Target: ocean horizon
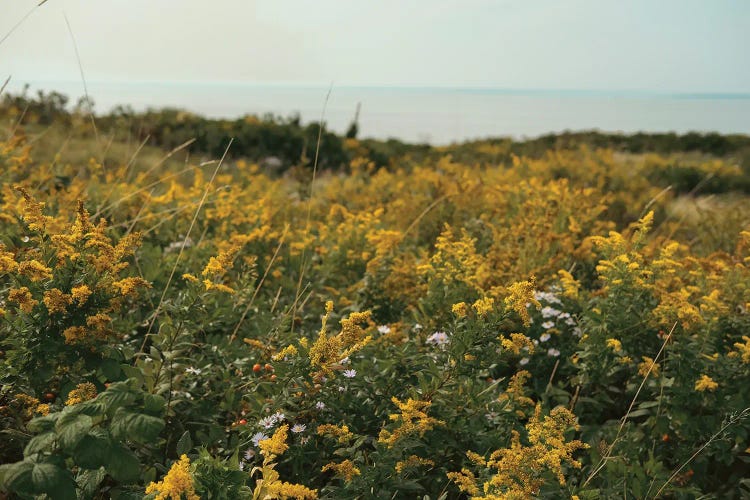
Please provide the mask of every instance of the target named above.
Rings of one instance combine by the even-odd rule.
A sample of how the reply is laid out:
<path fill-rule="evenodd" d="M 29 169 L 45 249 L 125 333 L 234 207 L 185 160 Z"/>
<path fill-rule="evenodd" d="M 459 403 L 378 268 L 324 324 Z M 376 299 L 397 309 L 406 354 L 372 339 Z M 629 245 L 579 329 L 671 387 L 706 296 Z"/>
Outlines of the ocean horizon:
<path fill-rule="evenodd" d="M 237 118 L 248 114 L 287 117 L 298 115 L 304 123 L 323 119 L 331 130 L 342 134 L 351 123 L 359 106 L 359 137 L 420 142 L 440 145 L 492 137 L 526 138 L 566 131 L 595 130 L 626 133 L 645 132 L 714 132 L 726 134 L 750 134 L 750 93 L 680 92 L 637 90 L 525 89 L 476 87 L 375 86 L 226 82 L 113 82 L 87 81 L 87 90 L 97 113 L 107 112 L 118 106 L 129 106 L 138 111 L 154 108 L 178 108 L 213 118 Z M 85 94 L 82 81 L 29 81 L 29 93 L 56 91 L 67 95 L 73 104 Z M 26 83 L 12 80 L 6 92 L 20 92 Z"/>

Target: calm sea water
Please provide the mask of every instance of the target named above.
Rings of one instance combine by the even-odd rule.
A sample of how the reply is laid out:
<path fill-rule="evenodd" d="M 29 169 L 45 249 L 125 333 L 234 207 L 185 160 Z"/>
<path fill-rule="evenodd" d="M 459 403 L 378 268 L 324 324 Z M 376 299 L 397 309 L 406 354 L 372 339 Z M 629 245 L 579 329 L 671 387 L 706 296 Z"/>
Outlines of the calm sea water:
<path fill-rule="evenodd" d="M 389 138 L 443 144 L 470 139 L 499 136 L 528 137 L 567 130 L 637 131 L 660 132 L 709 131 L 750 134 L 750 94 L 673 94 L 650 92 L 546 91 L 479 89 L 400 88 L 396 87 L 341 87 L 333 85 L 325 109 L 325 119 L 330 129 L 341 132 L 346 130 L 360 102 L 360 137 Z M 148 107 L 179 107 L 211 117 L 236 117 L 246 114 L 272 114 L 284 116 L 299 112 L 304 122 L 319 120 L 330 87 L 312 86 L 230 84 L 138 83 L 117 84 L 89 82 L 88 89 L 98 111 L 106 111 L 119 104 L 129 105 L 139 111 Z M 58 90 L 76 98 L 84 93 L 80 82 L 36 82 L 31 89 Z"/>

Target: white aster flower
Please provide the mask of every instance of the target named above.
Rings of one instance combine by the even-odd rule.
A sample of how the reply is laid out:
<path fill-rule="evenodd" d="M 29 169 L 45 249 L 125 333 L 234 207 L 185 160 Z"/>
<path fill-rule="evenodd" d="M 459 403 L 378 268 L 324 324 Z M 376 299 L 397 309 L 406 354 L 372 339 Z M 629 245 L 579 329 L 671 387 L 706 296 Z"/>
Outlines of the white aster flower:
<path fill-rule="evenodd" d="M 296 434 L 304 432 L 306 428 L 306 424 L 295 424 L 291 429 L 290 428 L 291 432 Z"/>
<path fill-rule="evenodd" d="M 551 337 L 552 336 L 548 333 L 545 333 L 541 335 L 539 339 L 540 342 L 544 342 L 548 341 Z"/>
<path fill-rule="evenodd" d="M 560 351 L 554 348 L 550 348 L 547 352 L 548 356 L 557 357 L 560 355 Z"/>
<path fill-rule="evenodd" d="M 343 375 L 347 378 L 353 378 L 355 377 L 357 373 L 355 369 L 348 369 L 350 370 L 345 370 L 343 371 Z"/>
<path fill-rule="evenodd" d="M 542 328 L 546 329 L 550 329 L 554 327 L 555 325 L 556 324 L 552 321 L 547 321 L 541 324 Z"/>
<path fill-rule="evenodd" d="M 257 432 L 252 436 L 251 441 L 253 445 L 257 447 L 259 443 L 259 442 L 270 438 L 265 434 L 261 432 Z"/>
<path fill-rule="evenodd" d="M 391 328 L 387 325 L 381 325 L 377 327 L 378 332 L 382 334 L 387 334 L 391 332 Z"/>
<path fill-rule="evenodd" d="M 432 344 L 437 346 L 442 347 L 448 344 L 450 340 L 447 333 L 441 331 L 437 331 L 428 337 L 426 341 L 428 344 Z"/>

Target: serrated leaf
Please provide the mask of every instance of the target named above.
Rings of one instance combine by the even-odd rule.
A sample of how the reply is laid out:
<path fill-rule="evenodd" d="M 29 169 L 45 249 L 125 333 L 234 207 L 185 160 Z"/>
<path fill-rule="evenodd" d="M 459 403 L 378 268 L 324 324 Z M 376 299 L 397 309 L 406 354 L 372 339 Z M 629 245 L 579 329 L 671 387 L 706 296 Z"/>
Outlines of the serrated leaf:
<path fill-rule="evenodd" d="M 130 483 L 138 481 L 140 474 L 140 465 L 138 459 L 132 451 L 120 445 L 117 445 L 111 449 L 109 456 L 109 460 L 106 468 L 109 475 L 119 482 L 126 483 Z"/>
<path fill-rule="evenodd" d="M 54 432 L 46 432 L 32 438 L 28 443 L 24 450 L 24 456 L 29 456 L 44 451 L 52 450 L 56 435 Z"/>
<path fill-rule="evenodd" d="M 132 391 L 127 384 L 123 382 L 118 382 L 120 383 L 111 384 L 107 390 L 99 394 L 96 399 L 97 403 L 102 404 L 105 410 L 109 413 L 111 413 L 121 407 L 129 404 L 135 401 L 138 397 Z"/>
<path fill-rule="evenodd" d="M 189 431 L 185 431 L 178 441 L 176 447 L 176 451 L 178 456 L 189 453 L 193 447 L 192 439 L 191 439 Z"/>
<path fill-rule="evenodd" d="M 11 464 L 5 464 L 0 466 L 0 489 L 12 491 L 28 491 L 32 489 L 31 472 L 34 466 L 32 462 L 23 461 Z"/>
<path fill-rule="evenodd" d="M 27 429 L 32 432 L 37 433 L 54 430 L 56 421 L 60 416 L 59 412 L 51 415 L 40 417 L 35 418 L 30 421 L 27 425 Z"/>
<path fill-rule="evenodd" d="M 156 439 L 165 425 L 165 422 L 160 418 L 140 413 L 131 412 L 120 408 L 113 417 L 110 428 L 114 438 L 120 440 L 130 440 L 138 442 L 148 442 Z"/>
<path fill-rule="evenodd" d="M 160 415 L 163 411 L 166 404 L 166 400 L 162 396 L 153 394 L 145 394 L 144 397 L 144 410 L 148 413 L 154 415 Z"/>
<path fill-rule="evenodd" d="M 93 419 L 89 416 L 84 414 L 64 413 L 57 422 L 55 428 L 58 439 L 60 444 L 63 449 L 70 450 L 74 449 L 80 441 L 87 433 L 91 428 L 93 424 Z"/>
<path fill-rule="evenodd" d="M 100 467 L 105 466 L 109 463 L 111 451 L 113 445 L 106 431 L 94 429 L 81 439 L 73 454 L 76 464 L 85 469 L 96 469 Z"/>
<path fill-rule="evenodd" d="M 33 487 L 33 491 L 37 493 L 46 493 L 52 498 L 63 500 L 76 500 L 76 485 L 69 471 L 51 463 L 38 463 L 33 465 L 31 472 L 31 480 Z"/>
<path fill-rule="evenodd" d="M 106 476 L 106 470 L 102 467 L 95 470 L 85 470 L 79 473 L 76 478 L 76 482 L 82 493 L 82 498 L 92 498 L 96 493 L 99 487 L 99 486 Z"/>

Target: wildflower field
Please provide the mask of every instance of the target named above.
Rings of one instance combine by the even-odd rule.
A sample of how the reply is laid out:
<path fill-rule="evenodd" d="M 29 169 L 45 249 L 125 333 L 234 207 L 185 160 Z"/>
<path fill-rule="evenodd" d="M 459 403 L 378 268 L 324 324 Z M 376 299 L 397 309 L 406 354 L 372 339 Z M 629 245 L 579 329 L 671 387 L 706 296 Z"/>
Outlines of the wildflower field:
<path fill-rule="evenodd" d="M 579 145 L 526 156 L 512 153 L 504 143 L 488 141 L 393 156 L 385 166 L 373 161 L 371 149 L 355 139 L 342 141 L 346 168 L 314 168 L 314 160 L 278 176 L 228 151 L 226 158 L 202 158 L 152 149 L 139 158 L 138 143 L 85 133 L 90 147 L 77 161 L 47 152 L 43 139 L 16 128 L 0 146 L 0 492 L 0 498 L 299 498 L 483 498 L 749 498 L 750 483 L 750 199 L 732 186 L 748 185 L 748 167 L 730 156 L 630 153 Z"/>

